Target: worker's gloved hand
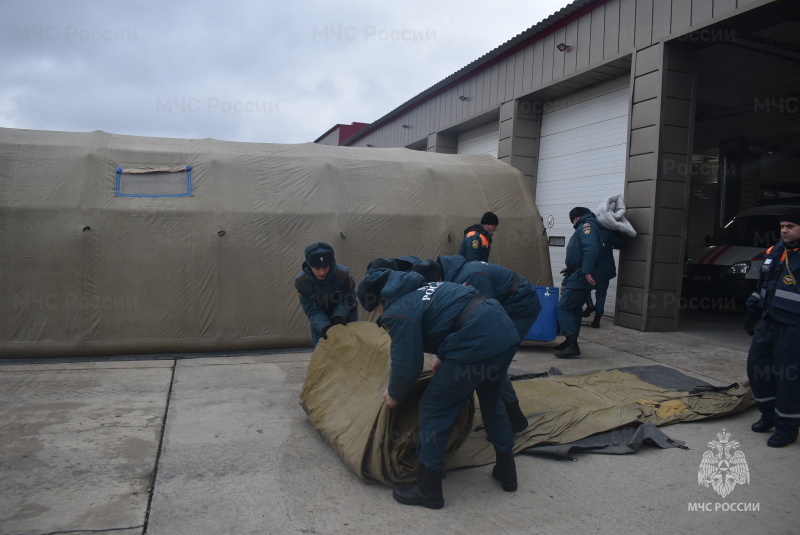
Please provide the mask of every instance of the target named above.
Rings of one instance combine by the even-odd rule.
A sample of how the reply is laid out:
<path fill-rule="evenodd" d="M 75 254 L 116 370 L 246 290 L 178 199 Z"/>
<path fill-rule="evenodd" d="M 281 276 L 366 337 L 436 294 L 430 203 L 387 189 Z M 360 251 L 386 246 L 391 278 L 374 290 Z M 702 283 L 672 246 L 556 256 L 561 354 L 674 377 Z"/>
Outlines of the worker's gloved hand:
<path fill-rule="evenodd" d="M 329 329 L 330 329 L 332 325 L 327 325 L 321 329 L 321 336 L 323 339 L 327 339 L 327 333 Z"/>
<path fill-rule="evenodd" d="M 334 325 L 346 325 L 345 319 L 339 316 L 334 316 L 331 320 L 331 324 Z"/>
<path fill-rule="evenodd" d="M 748 308 L 745 316 L 744 327 L 745 332 L 753 337 L 756 324 L 760 318 L 762 310 L 759 308 Z"/>

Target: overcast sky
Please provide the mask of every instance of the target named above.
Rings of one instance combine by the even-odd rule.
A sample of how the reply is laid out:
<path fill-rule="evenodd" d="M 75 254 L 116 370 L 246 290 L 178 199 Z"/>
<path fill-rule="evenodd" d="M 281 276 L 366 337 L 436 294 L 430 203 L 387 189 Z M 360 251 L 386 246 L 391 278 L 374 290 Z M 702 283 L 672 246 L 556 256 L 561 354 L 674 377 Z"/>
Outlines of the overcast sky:
<path fill-rule="evenodd" d="M 245 142 L 300 143 L 314 140 L 337 123 L 371 122 L 567 5 L 570 0 L 505 0 L 444 2 L 428 0 L 323 2 L 318 0 L 253 2 L 234 0 L 150 1 L 0 0 L 0 127 L 73 131 L 101 130 L 120 134 L 184 138 L 211 138 Z"/>

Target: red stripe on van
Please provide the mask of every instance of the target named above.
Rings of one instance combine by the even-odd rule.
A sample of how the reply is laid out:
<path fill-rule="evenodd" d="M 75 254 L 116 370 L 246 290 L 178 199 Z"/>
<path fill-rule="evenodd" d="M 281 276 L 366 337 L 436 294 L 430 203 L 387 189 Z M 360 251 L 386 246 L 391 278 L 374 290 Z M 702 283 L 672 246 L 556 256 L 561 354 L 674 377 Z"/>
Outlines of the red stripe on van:
<path fill-rule="evenodd" d="M 709 258 L 707 263 L 712 264 L 714 264 L 719 257 L 721 256 L 731 248 L 731 246 L 727 245 L 719 248 L 716 252 L 711 258 Z"/>
<path fill-rule="evenodd" d="M 711 248 L 710 250 L 699 259 L 697 263 L 700 264 L 704 264 L 707 258 L 716 253 L 716 249 L 715 248 Z"/>

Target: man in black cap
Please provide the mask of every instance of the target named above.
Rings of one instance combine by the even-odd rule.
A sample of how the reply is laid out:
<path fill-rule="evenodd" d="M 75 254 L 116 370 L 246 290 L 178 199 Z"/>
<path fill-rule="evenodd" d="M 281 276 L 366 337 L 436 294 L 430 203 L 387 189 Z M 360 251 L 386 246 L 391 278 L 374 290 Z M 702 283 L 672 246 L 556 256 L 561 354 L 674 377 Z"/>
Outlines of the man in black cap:
<path fill-rule="evenodd" d="M 302 307 L 309 320 L 313 345 L 316 346 L 320 337 L 327 339 L 327 332 L 333 326 L 358 320 L 357 305 L 353 275 L 347 267 L 335 263 L 333 248 L 326 242 L 317 242 L 309 245 L 304 249 L 305 261 L 302 266 L 302 270 L 295 278 L 294 283 Z"/>
<path fill-rule="evenodd" d="M 564 342 L 555 347 L 557 358 L 573 358 L 581 355 L 577 341 L 580 329 L 583 306 L 596 284 L 594 277 L 597 273 L 598 261 L 602 247 L 599 229 L 599 223 L 591 210 L 585 207 L 575 207 L 568 214 L 575 231 L 567 246 L 565 258 L 566 268 L 560 272 L 565 275 L 561 285 L 561 294 L 558 305 L 557 313 L 559 325 L 566 338 Z"/>
<path fill-rule="evenodd" d="M 800 207 L 790 207 L 780 215 L 781 241 L 768 249 L 765 255 L 756 289 L 747 301 L 745 329 L 753 338 L 747 359 L 747 373 L 761 416 L 751 427 L 754 432 L 767 433 L 774 427 L 774 433 L 767 441 L 768 446 L 778 448 L 796 442 L 800 425 L 800 337 L 800 256 Z"/>
<path fill-rule="evenodd" d="M 393 489 L 394 500 L 406 505 L 418 505 L 434 509 L 443 508 L 442 480 L 445 452 L 451 427 L 469 399 L 477 393 L 487 436 L 496 450 L 496 463 L 491 474 L 509 492 L 517 490 L 517 478 L 513 451 L 514 437 L 505 408 L 500 403 L 500 385 L 516 352 L 519 337 L 513 324 L 496 300 L 483 298 L 476 289 L 449 282 L 426 283 L 421 273 L 376 269 L 365 276 L 358 286 L 358 299 L 367 311 L 376 311 L 381 315 L 379 323 L 391 337 L 391 368 L 388 387 L 382 399 L 391 408 L 402 402 L 417 380 L 424 364 L 424 352 L 437 355 L 432 364 L 434 374 L 419 402 L 420 427 L 417 446 L 420 468 L 416 482 Z"/>
<path fill-rule="evenodd" d="M 492 212 L 486 212 L 482 217 L 480 223 L 471 226 L 464 230 L 464 239 L 459 250 L 458 254 L 464 257 L 468 261 L 478 260 L 488 262 L 493 235 L 496 231 L 499 221 L 498 217 Z"/>

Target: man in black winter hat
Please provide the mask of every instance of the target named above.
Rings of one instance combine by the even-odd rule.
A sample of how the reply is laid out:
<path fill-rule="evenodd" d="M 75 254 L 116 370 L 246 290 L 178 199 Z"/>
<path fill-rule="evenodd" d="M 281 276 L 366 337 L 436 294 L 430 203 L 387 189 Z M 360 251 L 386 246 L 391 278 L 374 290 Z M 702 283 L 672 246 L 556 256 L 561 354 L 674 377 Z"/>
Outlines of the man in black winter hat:
<path fill-rule="evenodd" d="M 486 212 L 482 217 L 480 223 L 471 226 L 464 230 L 464 239 L 462 243 L 458 254 L 466 258 L 467 262 L 477 260 L 488 262 L 491 246 L 493 234 L 496 232 L 499 221 L 497 215 L 492 212 Z"/>
<path fill-rule="evenodd" d="M 599 234 L 599 224 L 591 210 L 585 207 L 574 207 L 568 214 L 575 231 L 568 243 L 565 254 L 565 267 L 561 272 L 564 276 L 561 286 L 561 294 L 557 309 L 558 321 L 565 340 L 554 348 L 556 358 L 573 358 L 581 355 L 578 342 L 583 305 L 596 284 L 595 276 L 597 275 L 598 260 L 601 249 Z"/>
<path fill-rule="evenodd" d="M 335 263 L 333 247 L 325 242 L 316 242 L 307 246 L 304 251 L 305 261 L 302 266 L 302 270 L 295 278 L 294 283 L 303 310 L 309 319 L 313 345 L 316 346 L 320 337 L 326 339 L 328 330 L 334 325 L 343 325 L 358 319 L 357 306 L 353 275 L 347 267 Z"/>
<path fill-rule="evenodd" d="M 751 427 L 754 432 L 763 433 L 774 431 L 767 441 L 769 447 L 780 448 L 796 442 L 800 425 L 800 322 L 800 215 L 800 207 L 791 207 L 780 215 L 781 240 L 766 251 L 755 293 L 748 298 L 745 331 L 753 337 L 747 360 L 747 373 L 761 416 Z"/>

